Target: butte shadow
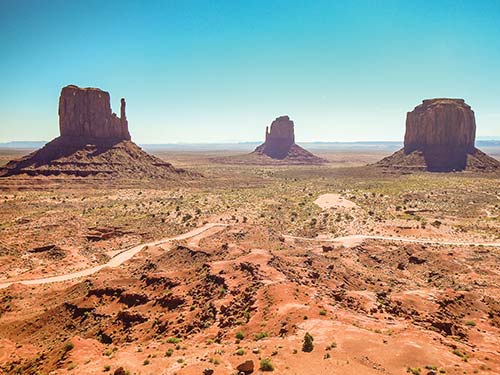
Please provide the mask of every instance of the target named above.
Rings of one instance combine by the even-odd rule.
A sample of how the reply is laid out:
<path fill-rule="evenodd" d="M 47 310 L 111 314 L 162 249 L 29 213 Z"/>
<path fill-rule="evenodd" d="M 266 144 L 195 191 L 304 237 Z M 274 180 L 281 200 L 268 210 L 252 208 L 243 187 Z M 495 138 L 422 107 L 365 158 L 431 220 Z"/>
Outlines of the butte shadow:
<path fill-rule="evenodd" d="M 420 171 L 441 172 L 464 171 L 500 171 L 500 162 L 484 153 L 475 147 L 476 124 L 473 109 L 462 99 L 437 98 L 425 100 L 412 111 L 407 113 L 404 145 L 402 149 L 374 164 L 374 166 L 389 170 L 407 172 Z"/>
<path fill-rule="evenodd" d="M 147 153 L 131 141 L 126 114 L 126 106 L 125 99 L 121 98 L 121 109 L 119 117 L 111 111 L 109 93 L 96 88 L 80 88 L 71 84 L 62 89 L 59 101 L 59 118 L 60 136 L 48 143 L 42 148 L 30 154 L 19 159 L 13 160 L 0 169 L 0 177 L 6 177 L 16 175 L 41 176 L 63 176 L 84 177 L 90 176 L 135 179 L 176 179 L 182 177 L 195 177 L 199 174 L 174 167 L 169 163 Z"/>
<path fill-rule="evenodd" d="M 294 126 L 294 122 L 287 116 L 280 116 L 273 121 L 270 127 L 266 127 L 265 142 L 256 148 L 251 154 L 218 158 L 211 159 L 216 162 L 231 164 L 275 165 L 318 165 L 328 163 L 328 161 L 315 155 L 301 147 L 295 143 Z"/>

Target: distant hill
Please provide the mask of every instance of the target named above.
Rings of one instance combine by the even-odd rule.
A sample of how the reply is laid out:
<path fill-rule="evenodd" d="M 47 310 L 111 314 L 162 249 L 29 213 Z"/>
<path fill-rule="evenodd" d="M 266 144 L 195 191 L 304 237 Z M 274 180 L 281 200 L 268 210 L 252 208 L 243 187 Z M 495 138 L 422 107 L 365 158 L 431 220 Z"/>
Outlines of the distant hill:
<path fill-rule="evenodd" d="M 42 147 L 48 142 L 46 141 L 12 141 L 10 142 L 0 143 L 0 148 L 7 148 L 26 149 L 37 149 Z"/>

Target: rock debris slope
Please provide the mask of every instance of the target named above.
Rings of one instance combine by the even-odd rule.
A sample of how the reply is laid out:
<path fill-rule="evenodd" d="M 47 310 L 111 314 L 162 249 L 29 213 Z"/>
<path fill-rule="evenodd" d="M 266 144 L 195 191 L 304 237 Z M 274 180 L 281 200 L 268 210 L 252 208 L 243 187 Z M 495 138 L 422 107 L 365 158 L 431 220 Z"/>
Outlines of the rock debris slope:
<path fill-rule="evenodd" d="M 272 123 L 270 127 L 266 127 L 266 131 L 265 142 L 256 148 L 252 154 L 263 155 L 276 160 L 280 160 L 294 164 L 320 164 L 327 161 L 316 156 L 315 155 L 299 146 L 295 143 L 294 126 L 294 122 L 287 116 L 282 116 L 275 119 Z"/>
<path fill-rule="evenodd" d="M 485 171 L 500 170 L 500 162 L 475 148 L 476 125 L 474 112 L 468 104 L 462 99 L 454 99 L 440 98 L 423 100 L 423 103 L 407 114 L 404 148 L 377 163 L 378 166 L 390 169 L 407 170 L 425 170 L 435 172 L 442 172 L 472 170 Z"/>
<path fill-rule="evenodd" d="M 126 117 L 126 104 L 125 99 L 121 99 L 121 112 L 119 117 L 111 111 L 110 96 L 108 92 L 95 88 L 80 88 L 73 85 L 62 88 L 59 103 L 59 118 L 60 136 L 51 141 L 42 148 L 24 157 L 8 162 L 0 171 L 0 178 L 15 175 L 44 176 L 70 176 L 85 177 L 89 176 L 108 177 L 143 178 L 165 178 L 170 179 L 180 176 L 195 175 L 184 170 L 175 168 L 170 164 L 145 152 L 131 140 Z"/>

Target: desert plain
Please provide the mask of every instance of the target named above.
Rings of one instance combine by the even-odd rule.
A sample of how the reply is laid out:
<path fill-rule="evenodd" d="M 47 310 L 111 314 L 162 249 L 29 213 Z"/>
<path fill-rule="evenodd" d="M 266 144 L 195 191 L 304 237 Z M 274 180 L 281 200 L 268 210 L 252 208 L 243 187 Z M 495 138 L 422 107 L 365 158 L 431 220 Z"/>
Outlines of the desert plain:
<path fill-rule="evenodd" d="M 178 151 L 154 149 L 155 156 L 184 169 L 200 173 L 189 179 L 107 179 L 63 176 L 14 176 L 0 180 L 0 374 L 247 374 L 500 374 L 500 174 L 468 172 L 444 173 L 386 171 L 368 166 L 390 153 L 370 150 L 311 150 L 329 163 L 318 165 L 259 165 L 219 162 L 238 151 Z M 1 149 L 0 164 L 28 153 L 24 150 Z"/>

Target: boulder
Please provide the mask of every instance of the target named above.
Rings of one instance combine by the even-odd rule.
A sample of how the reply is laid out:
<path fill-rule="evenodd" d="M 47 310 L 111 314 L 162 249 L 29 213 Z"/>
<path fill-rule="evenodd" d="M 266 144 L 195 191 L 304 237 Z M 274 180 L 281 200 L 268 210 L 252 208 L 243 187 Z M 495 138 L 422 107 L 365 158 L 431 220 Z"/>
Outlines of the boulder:
<path fill-rule="evenodd" d="M 254 364 L 253 360 L 249 360 L 251 359 L 247 360 L 238 365 L 237 368 L 238 372 L 241 372 L 247 374 L 251 374 L 254 370 Z"/>

